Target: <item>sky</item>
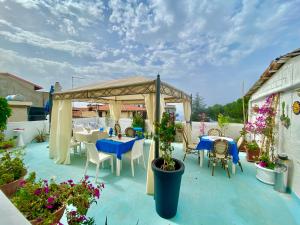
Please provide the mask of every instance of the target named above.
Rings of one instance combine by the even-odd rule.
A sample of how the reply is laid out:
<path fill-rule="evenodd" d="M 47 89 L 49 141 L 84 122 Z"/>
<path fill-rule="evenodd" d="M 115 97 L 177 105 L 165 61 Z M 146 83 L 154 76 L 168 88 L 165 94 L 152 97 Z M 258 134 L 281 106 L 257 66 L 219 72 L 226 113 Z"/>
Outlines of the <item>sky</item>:
<path fill-rule="evenodd" d="M 162 79 L 190 94 L 198 93 L 204 98 L 207 105 L 228 103 L 242 96 L 242 82 L 244 81 L 246 90 L 252 86 L 273 59 L 300 47 L 300 0 L 288 0 L 284 1 L 270 0 L 219 1 L 211 0 L 150 0 L 146 1 L 96 0 L 69 1 L 49 0 L 0 0 L 0 71 L 12 73 L 42 86 L 47 90 L 58 80 L 65 90 L 72 87 L 72 76 L 84 78 L 74 78 L 74 87 L 106 80 L 138 75 L 154 78 L 159 73 Z"/>

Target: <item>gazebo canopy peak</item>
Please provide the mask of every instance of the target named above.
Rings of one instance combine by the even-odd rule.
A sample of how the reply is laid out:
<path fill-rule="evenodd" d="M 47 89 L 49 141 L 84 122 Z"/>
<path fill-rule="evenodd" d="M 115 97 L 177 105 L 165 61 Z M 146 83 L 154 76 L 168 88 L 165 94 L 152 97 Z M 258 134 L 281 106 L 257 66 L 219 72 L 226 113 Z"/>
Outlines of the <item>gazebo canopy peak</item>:
<path fill-rule="evenodd" d="M 62 100 L 66 99 L 70 100 L 105 103 L 108 103 L 112 100 L 122 101 L 123 103 L 130 104 L 135 104 L 144 103 L 145 94 L 156 93 L 156 79 L 151 79 L 141 76 L 134 76 L 121 79 L 111 80 L 105 81 L 71 89 L 69 90 L 54 93 L 53 98 L 55 100 Z M 185 100 L 190 101 L 190 96 L 178 89 L 164 82 L 161 82 L 160 89 L 160 94 L 164 97 L 165 101 L 171 103 L 182 102 Z"/>

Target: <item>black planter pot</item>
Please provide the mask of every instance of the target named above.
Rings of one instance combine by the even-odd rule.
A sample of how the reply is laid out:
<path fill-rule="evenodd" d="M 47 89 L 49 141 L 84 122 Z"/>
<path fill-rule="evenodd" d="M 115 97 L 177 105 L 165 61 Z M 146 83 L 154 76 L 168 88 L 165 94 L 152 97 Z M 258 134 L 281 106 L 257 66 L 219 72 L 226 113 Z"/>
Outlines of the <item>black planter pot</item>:
<path fill-rule="evenodd" d="M 175 216 L 177 211 L 178 201 L 180 189 L 181 182 L 181 178 L 185 168 L 184 164 L 180 161 L 176 159 L 172 159 L 175 161 L 175 171 L 167 171 L 160 169 L 163 162 L 163 158 L 157 158 L 152 161 L 152 168 L 154 175 L 154 195 L 156 206 L 156 210 L 158 214 L 162 217 L 167 219 Z"/>

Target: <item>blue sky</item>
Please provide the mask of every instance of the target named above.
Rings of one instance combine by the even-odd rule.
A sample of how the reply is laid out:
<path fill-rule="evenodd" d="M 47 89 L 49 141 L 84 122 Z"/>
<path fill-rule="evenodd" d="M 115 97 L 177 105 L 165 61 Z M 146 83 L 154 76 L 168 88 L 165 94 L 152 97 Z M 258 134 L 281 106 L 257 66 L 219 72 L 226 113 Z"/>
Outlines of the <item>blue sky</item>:
<path fill-rule="evenodd" d="M 27 0 L 0 0 L 0 71 L 13 73 L 41 85 L 47 89 L 54 81 L 59 81 L 65 89 L 71 88 L 71 76 L 84 76 L 84 80 L 75 79 L 74 86 L 132 75 L 141 75 L 153 77 L 159 72 L 164 80 L 189 93 L 199 92 L 205 99 L 207 104 L 224 103 L 232 101 L 241 96 L 241 86 L 243 79 L 247 89 L 254 83 L 269 64 L 272 59 L 300 47 L 300 0 L 280 1 L 273 0 L 225 1 L 171 0 L 127 1 L 113 0 L 107 1 L 95 0 L 91 1 Z"/>

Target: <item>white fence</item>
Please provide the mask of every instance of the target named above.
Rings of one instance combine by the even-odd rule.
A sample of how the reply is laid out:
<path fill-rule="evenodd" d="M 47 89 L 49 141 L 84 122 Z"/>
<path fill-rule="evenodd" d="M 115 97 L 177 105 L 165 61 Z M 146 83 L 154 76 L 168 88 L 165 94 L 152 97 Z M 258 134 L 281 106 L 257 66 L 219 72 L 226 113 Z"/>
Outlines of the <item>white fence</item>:
<path fill-rule="evenodd" d="M 35 121 L 13 122 L 9 122 L 7 126 L 7 130 L 5 132 L 6 137 L 8 138 L 12 137 L 17 134 L 12 129 L 19 128 L 25 129 L 24 130 L 23 136 L 25 144 L 26 144 L 32 141 L 38 133 L 38 129 L 39 130 L 45 129 L 48 133 L 49 126 L 48 122 L 49 123 L 46 119 L 45 121 Z M 86 127 L 93 127 L 97 128 L 102 127 L 106 129 L 107 127 L 106 123 L 105 118 L 93 117 L 91 118 L 77 118 L 73 119 L 73 124 L 82 124 Z M 243 129 L 243 124 L 230 123 L 225 130 L 225 135 L 229 137 L 236 138 L 241 134 L 239 132 Z M 200 122 L 192 122 L 192 137 L 193 141 L 197 141 L 200 134 Z M 119 122 L 122 130 L 124 132 L 126 128 L 131 126 L 132 122 L 132 119 L 126 118 L 121 118 Z M 205 133 L 212 128 L 219 128 L 217 123 L 205 123 Z M 114 127 L 114 122 L 110 121 L 108 125 L 110 127 Z M 146 131 L 148 124 L 146 120 Z"/>
<path fill-rule="evenodd" d="M 37 136 L 39 129 L 40 131 L 44 129 L 48 134 L 49 128 L 49 121 L 47 120 L 43 120 L 41 121 L 30 121 L 14 122 L 10 122 L 7 124 L 7 128 L 4 133 L 5 133 L 6 138 L 10 138 L 16 135 L 16 134 L 13 130 L 17 128 L 25 129 L 24 130 L 23 135 L 23 139 L 25 144 L 29 143 Z"/>

